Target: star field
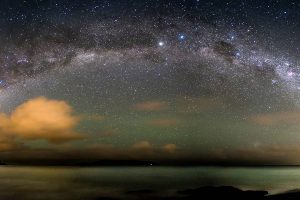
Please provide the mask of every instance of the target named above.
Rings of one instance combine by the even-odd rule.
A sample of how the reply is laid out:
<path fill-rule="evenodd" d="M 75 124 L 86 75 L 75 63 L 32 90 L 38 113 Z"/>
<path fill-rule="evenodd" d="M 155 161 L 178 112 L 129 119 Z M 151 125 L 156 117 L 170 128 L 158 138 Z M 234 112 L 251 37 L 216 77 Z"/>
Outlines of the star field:
<path fill-rule="evenodd" d="M 95 145 L 108 145 L 112 156 L 118 155 L 118 148 L 124 148 L 130 153 L 132 149 L 143 149 L 148 157 L 161 159 L 156 151 L 164 151 L 167 157 L 176 159 L 205 157 L 212 153 L 218 160 L 229 153 L 233 158 L 242 157 L 244 152 L 249 150 L 251 155 L 261 151 L 264 157 L 269 157 L 269 147 L 297 146 L 299 127 L 297 123 L 299 116 L 300 79 L 299 49 L 300 41 L 300 4 L 296 1 L 205 1 L 201 0 L 181 1 L 86 1 L 5 1 L 1 2 L 1 24 L 5 25 L 0 30 L 0 111 L 8 116 L 5 120 L 8 125 L 0 128 L 6 134 L 10 134 L 10 125 L 20 106 L 27 108 L 26 102 L 53 103 L 54 109 L 57 102 L 51 100 L 63 101 L 69 106 L 64 107 L 66 111 L 58 116 L 69 117 L 69 107 L 81 121 L 71 118 L 74 123 L 62 130 L 63 141 L 38 133 L 34 136 L 17 132 L 23 145 L 31 149 L 43 147 L 52 150 L 53 141 L 68 142 L 75 148 L 85 149 Z"/>

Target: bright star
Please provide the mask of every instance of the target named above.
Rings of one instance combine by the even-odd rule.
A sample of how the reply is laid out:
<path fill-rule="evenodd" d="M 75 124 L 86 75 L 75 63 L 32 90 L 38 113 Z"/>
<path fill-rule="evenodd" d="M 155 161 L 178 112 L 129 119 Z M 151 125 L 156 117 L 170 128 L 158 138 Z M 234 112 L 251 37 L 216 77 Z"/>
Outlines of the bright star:
<path fill-rule="evenodd" d="M 157 44 L 161 47 L 165 45 L 166 44 L 162 41 L 161 41 Z"/>
<path fill-rule="evenodd" d="M 184 40 L 185 39 L 185 35 L 184 34 L 180 34 L 178 38 L 180 39 L 178 40 Z"/>

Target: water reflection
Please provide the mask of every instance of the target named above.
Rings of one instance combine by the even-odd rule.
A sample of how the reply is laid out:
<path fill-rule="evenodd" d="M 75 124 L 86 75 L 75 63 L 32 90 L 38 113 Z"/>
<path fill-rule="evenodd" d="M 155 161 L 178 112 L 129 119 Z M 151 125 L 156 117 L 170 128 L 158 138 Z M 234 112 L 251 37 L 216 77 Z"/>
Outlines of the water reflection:
<path fill-rule="evenodd" d="M 177 191 L 209 185 L 230 185 L 241 189 L 264 190 L 274 193 L 300 188 L 300 172 L 299 168 L 231 168 L 209 167 L 191 167 L 187 168 L 177 167 L 101 167 L 95 168 L 49 167 L 19 167 L 5 166 L 0 168 L 0 199 L 46 200 L 65 199 L 63 200 L 90 199 L 100 199 L 103 197 L 121 199 L 136 199 L 142 195 L 151 197 L 158 196 L 172 196 L 177 195 Z"/>

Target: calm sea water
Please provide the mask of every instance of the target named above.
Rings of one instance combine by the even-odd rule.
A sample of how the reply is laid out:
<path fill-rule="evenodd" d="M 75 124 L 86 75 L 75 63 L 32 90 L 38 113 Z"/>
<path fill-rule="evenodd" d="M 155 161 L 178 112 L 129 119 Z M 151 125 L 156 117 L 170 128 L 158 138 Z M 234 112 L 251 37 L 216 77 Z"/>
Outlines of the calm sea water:
<path fill-rule="evenodd" d="M 70 199 L 74 200 L 79 199 L 101 199 L 101 197 L 113 197 L 117 198 L 122 197 L 131 198 L 127 191 L 146 190 L 153 190 L 158 192 L 162 195 L 170 195 L 176 191 L 210 185 L 229 185 L 243 189 L 264 190 L 274 193 L 300 188 L 300 168 L 293 167 L 273 168 L 257 168 L 215 167 L 96 167 L 90 168 L 68 167 L 28 167 L 0 166 L 0 199 L 47 200 L 63 199 L 66 200 Z"/>

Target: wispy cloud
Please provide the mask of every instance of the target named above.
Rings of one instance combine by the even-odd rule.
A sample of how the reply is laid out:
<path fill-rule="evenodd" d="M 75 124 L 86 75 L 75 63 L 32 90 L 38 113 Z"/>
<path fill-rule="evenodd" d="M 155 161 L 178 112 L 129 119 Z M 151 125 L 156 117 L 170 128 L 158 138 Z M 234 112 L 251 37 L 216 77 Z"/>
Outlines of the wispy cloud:
<path fill-rule="evenodd" d="M 146 124 L 158 127 L 164 127 L 175 126 L 179 124 L 180 122 L 180 120 L 179 119 L 171 118 L 170 119 L 166 118 L 160 118 L 156 119 L 152 119 L 147 121 Z"/>
<path fill-rule="evenodd" d="M 177 151 L 177 146 L 174 144 L 170 144 L 172 143 L 163 145 L 162 149 L 167 152 L 170 153 L 175 153 L 176 149 Z"/>
<path fill-rule="evenodd" d="M 152 146 L 149 141 L 140 141 L 132 145 L 132 148 L 135 149 L 141 150 L 142 149 L 148 149 L 152 148 Z"/>
<path fill-rule="evenodd" d="M 106 116 L 100 115 L 93 115 L 83 114 L 85 115 L 80 115 L 80 117 L 82 120 L 97 121 L 102 121 L 106 119 Z"/>
<path fill-rule="evenodd" d="M 254 115 L 248 118 L 249 122 L 261 125 L 268 126 L 282 125 L 293 124 L 298 124 L 300 121 L 300 112 L 277 112 L 273 113 L 270 113 Z"/>
<path fill-rule="evenodd" d="M 210 153 L 211 158 L 217 161 L 227 161 L 240 163 L 255 164 L 300 164 L 300 159 L 298 159 L 300 152 L 300 148 L 296 145 L 281 145 L 269 144 L 265 145 L 261 144 L 262 145 L 248 146 L 232 149 L 225 149 L 219 148 L 213 149 Z"/>
<path fill-rule="evenodd" d="M 133 108 L 139 111 L 157 111 L 166 110 L 168 108 L 168 104 L 166 102 L 162 101 L 147 101 L 145 102 L 139 103 L 134 105 Z"/>
<path fill-rule="evenodd" d="M 222 108 L 224 107 L 224 103 L 219 100 L 216 99 L 211 97 L 192 97 L 186 96 L 184 97 L 179 97 L 176 102 L 176 107 L 178 112 L 183 113 L 194 113 L 212 110 Z"/>

